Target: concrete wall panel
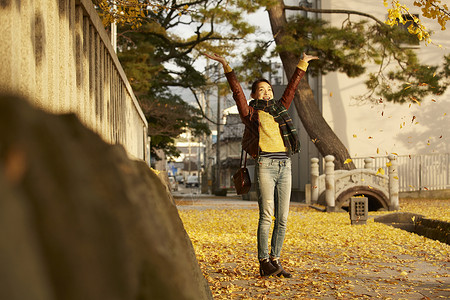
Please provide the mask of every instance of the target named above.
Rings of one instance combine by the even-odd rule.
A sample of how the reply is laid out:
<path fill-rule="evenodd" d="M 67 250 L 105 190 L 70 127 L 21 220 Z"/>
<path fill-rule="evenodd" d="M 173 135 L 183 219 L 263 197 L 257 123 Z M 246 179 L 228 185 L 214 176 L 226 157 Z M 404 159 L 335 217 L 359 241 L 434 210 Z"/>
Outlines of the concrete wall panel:
<path fill-rule="evenodd" d="M 0 71 L 0 92 L 19 94 L 28 98 L 36 106 L 52 113 L 75 113 L 84 124 L 98 133 L 106 142 L 123 144 L 129 154 L 137 158 L 145 159 L 145 151 L 147 122 L 115 53 L 108 36 L 90 0 L 35 0 L 23 0 L 0 6 L 0 55 L 3 59 Z"/>

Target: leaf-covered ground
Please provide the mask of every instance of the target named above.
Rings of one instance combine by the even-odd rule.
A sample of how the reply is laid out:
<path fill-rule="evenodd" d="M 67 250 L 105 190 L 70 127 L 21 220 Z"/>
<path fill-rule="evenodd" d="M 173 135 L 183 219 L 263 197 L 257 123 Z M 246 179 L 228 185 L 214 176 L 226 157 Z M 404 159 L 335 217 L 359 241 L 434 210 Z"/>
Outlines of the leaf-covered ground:
<path fill-rule="evenodd" d="M 348 213 L 325 213 L 300 205 L 293 205 L 290 212 L 288 228 L 282 254 L 282 263 L 287 270 L 293 273 L 294 277 L 289 279 L 276 277 L 264 278 L 260 277 L 256 255 L 256 234 L 258 215 L 257 208 L 243 209 L 236 208 L 198 209 L 180 210 L 180 215 L 194 246 L 199 263 L 209 283 L 215 299 L 413 299 L 427 299 L 450 298 L 450 246 L 446 244 L 369 220 L 366 225 L 351 225 Z M 403 211 L 416 212 L 432 218 L 450 221 L 450 201 L 446 200 L 404 200 L 400 203 Z M 378 215 L 382 213 L 372 213 L 368 215 Z"/>

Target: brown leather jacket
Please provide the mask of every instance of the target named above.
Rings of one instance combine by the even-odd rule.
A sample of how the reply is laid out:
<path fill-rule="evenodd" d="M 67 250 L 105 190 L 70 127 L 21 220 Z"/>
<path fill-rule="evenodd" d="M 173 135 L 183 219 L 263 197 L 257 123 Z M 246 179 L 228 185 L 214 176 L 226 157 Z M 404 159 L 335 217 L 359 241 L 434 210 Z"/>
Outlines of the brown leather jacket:
<path fill-rule="evenodd" d="M 251 107 L 247 103 L 247 101 L 239 82 L 234 71 L 225 74 L 231 89 L 233 93 L 233 97 L 236 103 L 241 119 L 245 126 L 242 142 L 242 148 L 254 158 L 258 157 L 259 143 L 259 122 L 258 113 Z M 288 109 L 292 103 L 297 87 L 305 73 L 305 72 L 297 67 L 288 84 L 280 100 L 283 105 Z"/>

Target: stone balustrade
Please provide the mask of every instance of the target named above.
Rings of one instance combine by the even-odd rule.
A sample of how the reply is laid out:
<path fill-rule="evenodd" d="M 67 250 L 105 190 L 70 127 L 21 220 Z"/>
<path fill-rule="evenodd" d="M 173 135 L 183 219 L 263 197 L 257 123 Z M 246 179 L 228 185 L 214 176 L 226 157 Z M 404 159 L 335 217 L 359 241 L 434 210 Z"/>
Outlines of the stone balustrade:
<path fill-rule="evenodd" d="M 106 141 L 113 144 L 122 144 L 131 156 L 147 160 L 147 121 L 137 101 L 101 21 L 90 0 L 68 0 L 64 1 L 52 0 L 3 1 L 0 7 L 0 56 L 2 60 L 0 70 L 0 93 L 18 95 L 28 99 L 37 107 L 53 113 L 75 113 L 82 123 L 99 134 Z"/>
<path fill-rule="evenodd" d="M 388 169 L 388 175 L 384 175 L 384 171 L 373 169 L 373 158 L 365 158 L 365 164 L 363 169 L 345 170 L 335 170 L 334 159 L 332 155 L 325 156 L 325 173 L 319 176 L 319 158 L 311 158 L 311 167 L 310 171 L 311 177 L 311 199 L 312 203 L 321 204 L 326 206 L 328 211 L 339 211 L 344 209 L 348 209 L 349 199 L 354 196 L 361 196 L 363 195 L 369 199 L 369 210 L 399 210 L 399 184 L 396 155 L 392 154 L 388 156 L 389 161 L 387 165 Z"/>

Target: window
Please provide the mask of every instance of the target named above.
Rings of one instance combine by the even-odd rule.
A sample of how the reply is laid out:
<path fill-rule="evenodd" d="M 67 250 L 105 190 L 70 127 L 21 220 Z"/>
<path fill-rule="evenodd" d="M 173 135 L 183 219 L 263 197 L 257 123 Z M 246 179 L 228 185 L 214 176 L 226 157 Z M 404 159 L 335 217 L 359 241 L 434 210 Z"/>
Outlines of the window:
<path fill-rule="evenodd" d="M 403 47 L 419 46 L 420 42 L 416 35 L 412 34 L 409 33 L 408 28 L 411 26 L 416 29 L 417 25 L 414 21 L 414 18 L 419 18 L 419 14 L 413 14 L 411 15 L 407 14 L 403 14 L 402 17 L 406 21 L 405 25 L 398 21 L 398 25 L 399 29 L 405 33 L 402 37 L 400 41 L 400 45 Z"/>

